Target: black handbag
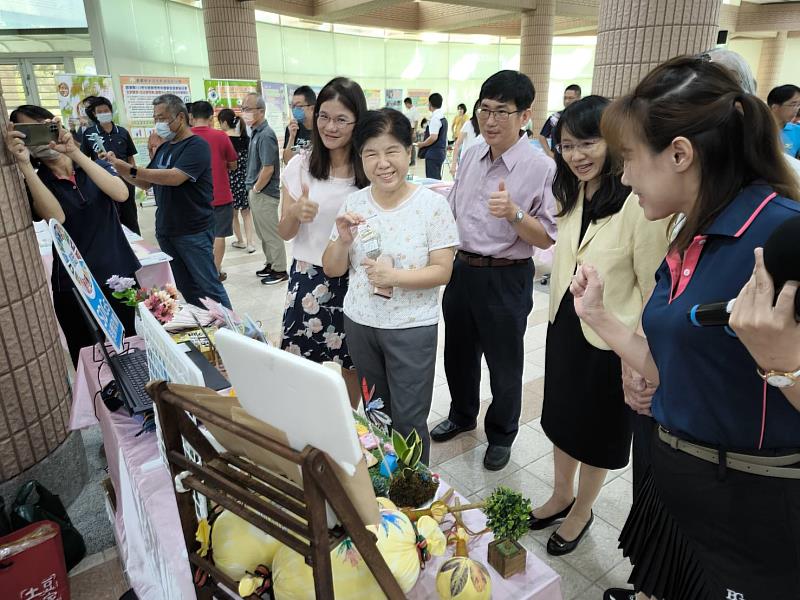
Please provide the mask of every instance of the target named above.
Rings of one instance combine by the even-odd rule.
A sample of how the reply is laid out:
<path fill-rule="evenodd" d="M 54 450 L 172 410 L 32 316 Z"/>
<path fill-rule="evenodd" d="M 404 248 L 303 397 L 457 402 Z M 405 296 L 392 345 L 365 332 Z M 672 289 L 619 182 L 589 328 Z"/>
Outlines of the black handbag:
<path fill-rule="evenodd" d="M 72 523 L 58 495 L 52 493 L 37 481 L 31 480 L 21 486 L 13 503 L 10 517 L 13 530 L 19 529 L 33 523 L 44 520 L 49 520 L 58 524 L 60 528 L 67 570 L 73 569 L 86 555 L 86 548 L 84 539 Z"/>

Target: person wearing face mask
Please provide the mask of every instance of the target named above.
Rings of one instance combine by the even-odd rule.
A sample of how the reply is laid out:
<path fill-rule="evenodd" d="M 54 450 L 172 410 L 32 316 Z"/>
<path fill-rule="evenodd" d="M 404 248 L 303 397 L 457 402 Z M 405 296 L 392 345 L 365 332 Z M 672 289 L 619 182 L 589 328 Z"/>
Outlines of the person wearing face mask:
<path fill-rule="evenodd" d="M 298 87 L 294 92 L 291 104 L 292 118 L 285 132 L 282 160 L 286 164 L 296 155 L 295 148 L 304 147 L 311 143 L 314 114 L 314 108 L 316 101 L 316 94 L 308 85 Z"/>
<path fill-rule="evenodd" d="M 83 134 L 80 145 L 81 151 L 93 160 L 103 159 L 108 151 L 113 152 L 116 157 L 127 162 L 132 166 L 136 165 L 134 157 L 137 153 L 136 148 L 128 131 L 113 122 L 113 109 L 112 104 L 106 97 L 92 97 L 85 102 L 87 117 L 95 124 L 86 129 Z M 137 234 L 140 233 L 135 196 L 134 186 L 127 184 L 129 192 L 128 201 L 117 205 L 121 223 Z"/>
<path fill-rule="evenodd" d="M 115 206 L 129 198 L 126 187 L 106 161 L 93 161 L 82 153 L 67 130 L 61 128 L 58 141 L 47 146 L 24 146 L 24 133 L 14 130 L 13 124 L 49 122 L 54 119 L 52 113 L 38 106 L 22 105 L 10 114 L 11 125 L 5 135 L 6 146 L 15 159 L 26 185 L 34 219 L 54 219 L 64 226 L 123 324 L 128 335 L 134 335 L 134 310 L 111 297 L 111 291 L 105 283 L 112 276 L 133 277 L 140 265 L 121 228 Z M 65 337 L 73 364 L 77 364 L 80 348 L 94 344 L 95 340 L 82 315 L 79 301 L 74 295 L 74 284 L 54 252 L 51 282 L 53 303 L 56 315 Z"/>
<path fill-rule="evenodd" d="M 210 147 L 206 141 L 191 131 L 188 111 L 180 98 L 172 94 L 164 94 L 153 99 L 155 130 L 164 141 L 157 149 L 153 158 L 146 168 L 136 168 L 108 153 L 111 163 L 127 181 L 144 190 L 154 189 L 157 206 L 155 228 L 157 241 L 162 250 L 173 257 L 171 264 L 177 288 L 189 304 L 201 306 L 200 298 L 208 297 L 230 308 L 229 298 L 220 280 L 214 261 L 213 249 L 214 233 L 213 185 Z"/>

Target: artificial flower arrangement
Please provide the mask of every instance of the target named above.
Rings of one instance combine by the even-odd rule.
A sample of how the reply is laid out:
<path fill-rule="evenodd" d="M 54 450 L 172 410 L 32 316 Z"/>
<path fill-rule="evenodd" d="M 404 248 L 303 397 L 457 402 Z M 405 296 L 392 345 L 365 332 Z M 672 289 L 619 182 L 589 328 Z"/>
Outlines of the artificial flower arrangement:
<path fill-rule="evenodd" d="M 420 460 L 422 453 L 422 442 L 415 429 L 406 438 L 396 431 L 388 432 L 388 428 L 391 424 L 391 418 L 382 411 L 384 404 L 380 398 L 373 398 L 375 387 L 368 388 L 366 380 L 362 378 L 362 393 L 366 418 L 354 412 L 357 431 L 362 446 L 376 496 L 386 496 L 400 507 L 416 507 L 424 505 L 433 499 L 438 488 L 439 482 L 438 475 L 434 474 Z"/>
<path fill-rule="evenodd" d="M 112 289 L 112 296 L 130 307 L 135 307 L 141 303 L 147 308 L 160 323 L 165 324 L 171 321 L 179 308 L 178 299 L 178 291 L 174 285 L 168 284 L 162 287 L 155 287 L 148 290 L 137 288 L 135 279 L 114 275 L 105 282 Z"/>

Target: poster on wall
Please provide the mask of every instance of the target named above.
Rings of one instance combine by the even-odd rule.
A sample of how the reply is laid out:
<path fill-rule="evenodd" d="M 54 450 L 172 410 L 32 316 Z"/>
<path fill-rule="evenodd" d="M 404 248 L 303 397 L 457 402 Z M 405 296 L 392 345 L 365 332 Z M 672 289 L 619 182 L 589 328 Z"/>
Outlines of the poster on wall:
<path fill-rule="evenodd" d="M 420 114 L 424 114 L 428 112 L 428 98 L 431 93 L 430 89 L 408 89 L 407 96 L 411 98 L 414 107 L 415 107 L 419 110 Z"/>
<path fill-rule="evenodd" d="M 253 80 L 216 80 L 204 79 L 204 96 L 209 103 L 214 107 L 215 114 L 225 108 L 231 108 L 238 114 L 245 96 L 249 93 L 260 93 L 260 82 Z"/>
<path fill-rule="evenodd" d="M 385 106 L 399 111 L 403 111 L 403 90 L 400 88 L 391 88 L 385 90 Z"/>
<path fill-rule="evenodd" d="M 279 147 L 282 147 L 284 134 L 289 119 L 288 114 L 288 107 L 286 103 L 286 99 L 285 84 L 276 82 L 261 81 L 261 92 L 266 104 L 266 110 L 265 117 L 269 125 L 273 130 L 278 138 Z"/>
<path fill-rule="evenodd" d="M 54 76 L 62 122 L 67 126 L 76 125 L 81 118 L 86 119 L 85 112 L 81 104 L 84 99 L 90 96 L 101 96 L 109 99 L 114 107 L 114 118 L 117 119 L 117 111 L 115 103 L 115 96 L 111 77 L 103 75 L 59 74 Z"/>
<path fill-rule="evenodd" d="M 380 109 L 383 105 L 383 89 L 368 89 L 363 89 L 367 102 L 367 106 L 369 110 L 375 110 Z"/>
<path fill-rule="evenodd" d="M 168 93 L 176 95 L 185 102 L 191 101 L 190 82 L 189 78 L 175 77 L 140 76 L 120 76 L 120 84 L 122 92 L 122 97 L 128 119 L 128 128 L 138 152 L 136 156 L 137 164 L 145 164 L 149 161 L 148 144 L 148 139 L 153 129 L 153 100 L 160 95 Z"/>

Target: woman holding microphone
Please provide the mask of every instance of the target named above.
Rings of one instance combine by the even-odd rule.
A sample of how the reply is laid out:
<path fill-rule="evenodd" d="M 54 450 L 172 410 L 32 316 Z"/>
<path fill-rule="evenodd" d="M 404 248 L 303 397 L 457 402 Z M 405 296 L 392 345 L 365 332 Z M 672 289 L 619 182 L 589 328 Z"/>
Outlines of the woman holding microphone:
<path fill-rule="evenodd" d="M 651 411 L 658 426 L 652 439 L 652 465 L 620 536 L 621 547 L 634 565 L 630 580 L 641 598 L 762 600 L 800 597 L 800 384 L 800 346 L 792 309 L 796 285 L 785 286 L 774 309 L 766 309 L 764 296 L 771 295 L 758 249 L 784 221 L 800 215 L 800 189 L 781 156 L 777 129 L 764 102 L 742 90 L 727 70 L 702 58 L 679 57 L 664 63 L 648 74 L 632 93 L 613 102 L 601 121 L 604 138 L 624 157 L 623 183 L 632 186 L 648 219 L 655 220 L 680 212 L 687 216 L 656 276 L 656 286 L 642 316 L 646 339 L 627 328 L 603 305 L 604 282 L 592 265 L 583 263 L 570 283 L 577 313 L 626 363 L 658 386 Z M 732 325 L 744 334 L 739 339 L 723 327 L 695 327 L 687 316 L 694 305 L 737 297 L 755 269 L 756 279 L 749 292 L 759 295 L 760 304 L 746 301 L 738 307 Z M 760 325 L 759 310 L 775 320 L 776 335 Z"/>

